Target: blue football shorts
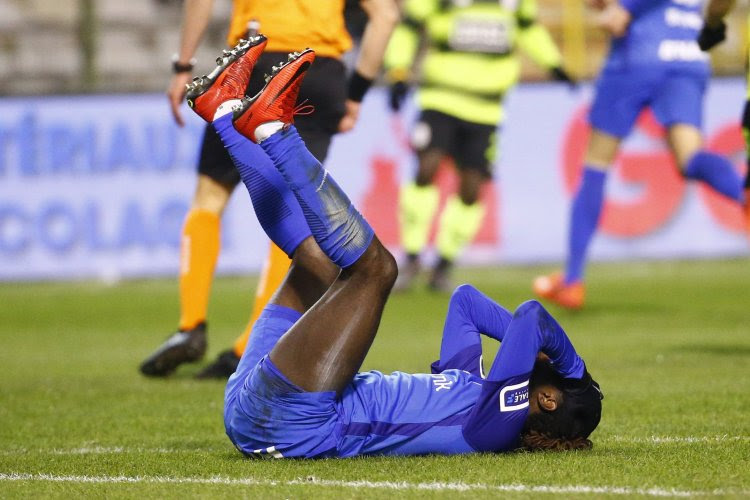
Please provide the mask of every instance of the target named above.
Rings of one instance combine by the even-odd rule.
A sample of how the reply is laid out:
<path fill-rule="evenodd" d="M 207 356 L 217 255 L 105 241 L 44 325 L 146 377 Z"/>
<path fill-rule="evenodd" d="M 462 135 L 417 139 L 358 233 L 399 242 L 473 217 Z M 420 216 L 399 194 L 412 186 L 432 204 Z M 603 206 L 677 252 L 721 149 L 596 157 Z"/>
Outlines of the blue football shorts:
<path fill-rule="evenodd" d="M 621 139 L 629 134 L 637 117 L 645 107 L 650 106 L 659 122 L 666 127 L 676 124 L 688 124 L 700 128 L 702 124 L 703 98 L 707 82 L 706 75 L 672 71 L 606 71 L 601 74 L 596 84 L 596 94 L 588 117 L 592 127 Z"/>
<path fill-rule="evenodd" d="M 336 456 L 338 412 L 336 392 L 306 392 L 288 380 L 266 355 L 250 372 L 239 395 L 226 415 L 227 434 L 238 449 L 246 455 L 277 458 L 290 457 L 315 457 Z"/>

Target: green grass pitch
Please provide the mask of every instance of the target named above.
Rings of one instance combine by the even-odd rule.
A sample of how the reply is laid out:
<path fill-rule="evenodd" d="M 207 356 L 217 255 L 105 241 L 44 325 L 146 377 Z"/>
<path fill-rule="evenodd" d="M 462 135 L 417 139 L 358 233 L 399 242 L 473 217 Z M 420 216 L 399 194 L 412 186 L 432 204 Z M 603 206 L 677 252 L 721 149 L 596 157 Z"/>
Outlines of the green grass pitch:
<path fill-rule="evenodd" d="M 569 497 L 676 496 L 750 497 L 750 261 L 744 259 L 717 261 L 665 262 L 593 265 L 589 271 L 589 306 L 579 314 L 550 308 L 568 332 L 605 392 L 602 424 L 592 436 L 595 448 L 589 452 L 387 458 L 383 457 L 314 461 L 242 459 L 223 434 L 221 414 L 223 383 L 192 380 L 200 365 L 184 366 L 169 380 L 150 380 L 140 376 L 136 366 L 174 327 L 178 310 L 175 280 L 137 281 L 108 286 L 95 283 L 0 284 L 0 498 L 141 497 L 364 498 L 490 498 L 556 494 Z M 363 369 L 426 371 L 437 354 L 447 297 L 419 291 L 391 297 L 379 334 Z M 209 358 L 229 345 L 248 317 L 255 282 L 253 278 L 221 278 L 215 282 L 209 316 Z M 512 309 L 529 297 L 532 277 L 550 268 L 501 267 L 464 270 L 461 277 Z M 488 342 L 486 358 L 494 354 Z"/>

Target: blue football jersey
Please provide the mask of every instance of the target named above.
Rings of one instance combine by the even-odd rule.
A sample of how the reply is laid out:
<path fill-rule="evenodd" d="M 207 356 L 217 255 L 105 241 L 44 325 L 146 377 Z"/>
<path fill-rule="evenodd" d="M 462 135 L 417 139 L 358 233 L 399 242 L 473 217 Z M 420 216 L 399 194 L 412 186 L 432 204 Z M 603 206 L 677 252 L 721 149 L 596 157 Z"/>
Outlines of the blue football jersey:
<path fill-rule="evenodd" d="M 605 71 L 633 69 L 633 67 L 646 68 L 674 69 L 704 74 L 709 73 L 709 56 L 699 48 L 696 41 L 703 24 L 702 9 L 704 0 L 622 0 L 621 4 L 632 14 L 632 20 L 624 37 L 613 38 L 610 52 L 605 65 Z"/>
<path fill-rule="evenodd" d="M 348 423 L 342 428 L 339 449 L 340 456 L 352 456 L 362 454 L 380 454 L 401 455 L 434 453 L 455 454 L 475 451 L 462 436 L 462 427 L 481 392 L 482 379 L 461 370 L 447 370 L 438 374 L 409 374 L 401 372 L 394 372 L 388 375 L 375 371 L 358 374 L 343 394 L 340 405 L 343 412 L 342 420 Z"/>

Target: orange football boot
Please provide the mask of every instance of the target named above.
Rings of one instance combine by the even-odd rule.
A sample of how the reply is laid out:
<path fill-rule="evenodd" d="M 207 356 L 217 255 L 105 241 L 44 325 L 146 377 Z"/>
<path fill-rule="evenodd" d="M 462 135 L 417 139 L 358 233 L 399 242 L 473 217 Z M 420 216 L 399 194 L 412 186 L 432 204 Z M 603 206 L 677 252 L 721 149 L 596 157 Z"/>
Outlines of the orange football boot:
<path fill-rule="evenodd" d="M 270 122 L 280 122 L 287 126 L 292 124 L 295 111 L 301 111 L 301 108 L 295 108 L 300 86 L 307 70 L 315 59 L 315 54 L 310 48 L 306 50 L 289 54 L 287 61 L 273 67 L 271 75 L 266 75 L 266 83 L 262 90 L 252 97 L 246 97 L 233 109 L 233 122 L 237 131 L 254 142 L 258 142 L 255 133 L 257 127 L 262 124 Z"/>
<path fill-rule="evenodd" d="M 222 56 L 216 59 L 217 66 L 210 74 L 194 78 L 186 87 L 186 99 L 189 106 L 205 120 L 209 122 L 213 121 L 216 110 L 222 103 L 231 100 L 239 100 L 244 97 L 250 76 L 257 61 L 266 46 L 267 38 L 261 34 L 247 40 L 241 39 L 237 45 L 230 50 L 224 50 Z"/>
<path fill-rule="evenodd" d="M 536 278 L 533 283 L 533 291 L 539 297 L 550 301 L 568 309 L 578 310 L 584 306 L 585 300 L 585 285 L 581 281 L 570 284 L 565 284 L 562 272 L 557 272 L 549 275 L 543 275 Z"/>

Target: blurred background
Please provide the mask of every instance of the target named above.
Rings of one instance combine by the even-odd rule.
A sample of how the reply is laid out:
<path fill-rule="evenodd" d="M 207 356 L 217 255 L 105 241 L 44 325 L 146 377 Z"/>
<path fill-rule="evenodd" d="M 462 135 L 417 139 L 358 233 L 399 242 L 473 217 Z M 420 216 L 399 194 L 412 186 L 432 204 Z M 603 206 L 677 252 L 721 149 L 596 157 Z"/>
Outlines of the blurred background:
<path fill-rule="evenodd" d="M 157 92 L 163 90 L 170 76 L 170 58 L 178 46 L 182 0 L 130 0 L 126 2 L 115 0 L 0 0 L 0 95 L 17 95 L 104 92 Z M 594 26 L 594 19 L 580 0 L 538 0 L 540 19 L 550 30 L 564 53 L 566 64 L 574 74 L 586 79 L 595 75 L 605 54 L 608 42 L 607 36 Z M 715 75 L 740 75 L 744 72 L 745 28 L 746 5 L 740 5 L 728 20 L 730 38 L 713 52 Z M 227 26 L 231 11 L 231 0 L 215 0 L 211 27 L 198 53 L 199 70 L 210 69 L 218 50 L 224 47 Z M 543 72 L 529 64 L 525 69 L 525 80 L 544 78 Z"/>
<path fill-rule="evenodd" d="M 194 188 L 196 159 L 203 123 L 185 108 L 188 125 L 179 129 L 173 122 L 164 93 L 171 76 L 171 57 L 178 47 L 182 0 L 0 0 L 0 281 L 94 278 L 114 282 L 124 277 L 176 276 L 178 264 L 180 228 Z M 477 238 L 458 265 L 537 264 L 563 260 L 568 208 L 586 138 L 585 112 L 592 94 L 591 83 L 606 53 L 608 41 L 580 0 L 538 0 L 540 17 L 562 49 L 566 68 L 583 83 L 575 90 L 547 80 L 547 74 L 524 59 L 523 82 L 508 97 L 495 182 L 484 195 L 490 208 Z M 591 249 L 592 260 L 699 258 L 748 255 L 740 210 L 702 187 L 687 184 L 675 174 L 654 121 L 646 113 L 625 146 L 607 190 L 611 211 Z M 395 210 L 399 183 L 411 176 L 415 164 L 404 135 L 416 113 L 412 104 L 396 117 L 388 109 L 386 87 L 378 85 L 367 94 L 356 130 L 335 138 L 327 164 L 391 249 L 398 251 L 398 227 Z M 715 74 L 705 102 L 707 146 L 732 157 L 742 170 L 745 151 L 738 122 L 745 97 L 744 69 L 747 5 L 741 4 L 729 18 L 728 40 L 712 52 Z M 237 190 L 223 220 L 219 273 L 255 272 L 261 267 L 267 241 L 254 217 L 244 189 Z M 209 72 L 224 45 L 232 1 L 216 0 L 208 33 L 197 53 L 196 75 Z M 445 175 L 439 182 L 443 196 L 455 188 L 455 179 Z M 349 22 L 355 35 L 364 19 L 354 8 Z"/>

